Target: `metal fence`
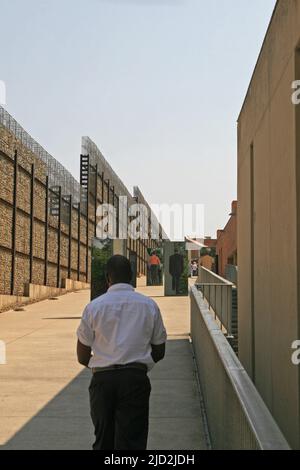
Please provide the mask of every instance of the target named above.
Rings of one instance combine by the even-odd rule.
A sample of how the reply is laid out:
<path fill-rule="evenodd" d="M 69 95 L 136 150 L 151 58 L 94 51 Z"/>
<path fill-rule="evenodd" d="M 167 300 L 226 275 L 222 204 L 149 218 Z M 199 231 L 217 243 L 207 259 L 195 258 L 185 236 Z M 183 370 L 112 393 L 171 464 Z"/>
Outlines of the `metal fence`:
<path fill-rule="evenodd" d="M 192 287 L 190 294 L 191 298 L 191 333 L 196 362 L 204 400 L 209 430 L 213 449 L 218 450 L 290 450 L 289 446 L 279 428 L 248 375 L 224 336 L 220 328 L 212 316 L 208 304 L 196 287 Z"/>
<path fill-rule="evenodd" d="M 95 167 L 98 166 L 98 169 L 104 173 L 105 178 L 110 181 L 110 185 L 115 188 L 115 193 L 121 196 L 127 196 L 130 202 L 133 200 L 132 196 L 128 190 L 125 185 L 112 168 L 103 155 L 95 143 L 88 137 L 84 136 L 82 139 L 82 155 L 89 155 L 90 160 L 90 164 Z"/>
<path fill-rule="evenodd" d="M 214 284 L 198 283 L 194 286 L 202 293 L 203 299 L 207 299 L 209 309 L 212 309 L 214 316 L 215 320 L 219 320 L 221 327 L 221 329 L 226 331 L 227 335 L 232 335 L 232 286 L 224 284 Z"/>
<path fill-rule="evenodd" d="M 72 195 L 72 199 L 74 203 L 80 203 L 80 184 L 65 167 L 61 164 L 28 134 L 23 128 L 4 108 L 0 106 L 0 124 L 11 132 L 19 142 L 32 152 L 44 162 L 47 168 L 47 174 L 49 178 L 49 186 L 61 186 L 63 195 Z"/>
<path fill-rule="evenodd" d="M 226 331 L 228 335 L 232 335 L 232 292 L 233 284 L 205 268 L 200 267 L 198 279 L 196 285 L 199 291 L 201 291 L 203 296 L 208 302 L 209 308 L 212 309 L 215 319 L 218 319 L 222 326 Z"/>

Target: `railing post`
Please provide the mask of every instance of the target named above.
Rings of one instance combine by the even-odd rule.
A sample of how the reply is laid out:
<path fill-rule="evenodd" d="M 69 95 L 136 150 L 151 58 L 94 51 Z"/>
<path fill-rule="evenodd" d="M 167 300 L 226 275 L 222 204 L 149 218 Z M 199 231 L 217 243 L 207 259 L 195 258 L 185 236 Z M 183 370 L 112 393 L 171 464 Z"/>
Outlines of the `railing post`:
<path fill-rule="evenodd" d="M 58 221 L 57 246 L 57 288 L 61 288 L 61 231 L 62 211 L 62 190 L 61 186 L 59 186 L 58 191 Z"/>
<path fill-rule="evenodd" d="M 228 335 L 231 335 L 232 333 L 232 286 L 228 286 L 228 294 L 227 313 L 227 327 Z"/>
<path fill-rule="evenodd" d="M 89 274 L 89 204 L 90 196 L 89 192 L 90 192 L 89 182 L 88 181 L 87 198 L 87 203 L 86 222 L 86 282 L 88 282 Z"/>
<path fill-rule="evenodd" d="M 68 256 L 68 278 L 71 279 L 72 271 L 72 212 L 73 202 L 72 195 L 70 195 L 69 198 L 69 205 L 70 203 L 69 210 L 69 237 Z"/>
<path fill-rule="evenodd" d="M 105 203 L 104 198 L 104 183 L 105 185 L 104 176 L 104 172 L 102 172 L 101 179 L 102 186 L 101 187 L 101 193 L 102 191 L 101 197 L 102 201 L 101 201 L 103 205 Z"/>
<path fill-rule="evenodd" d="M 78 206 L 78 224 L 77 243 L 78 248 L 77 255 L 77 280 L 80 281 L 80 258 L 81 240 L 81 204 L 79 201 Z"/>
<path fill-rule="evenodd" d="M 34 193 L 35 171 L 35 166 L 33 163 L 31 166 L 31 176 L 30 207 L 30 241 L 29 239 L 30 247 L 30 257 L 29 278 L 29 283 L 31 284 L 33 280 L 33 253 L 34 225 Z"/>
<path fill-rule="evenodd" d="M 98 197 L 98 164 L 96 164 L 95 169 L 95 179 L 94 198 L 95 203 L 94 214 L 95 222 L 94 231 L 94 235 L 96 238 L 97 234 L 97 215 Z"/>
<path fill-rule="evenodd" d="M 49 222 L 49 178 L 47 175 L 46 180 L 46 185 L 45 192 L 46 190 L 45 199 L 45 230 L 44 249 L 44 285 L 46 286 L 48 282 L 48 242 Z"/>
<path fill-rule="evenodd" d="M 12 257 L 11 264 L 11 295 L 14 295 L 15 285 L 15 277 L 16 255 L 16 234 L 17 212 L 17 199 L 18 193 L 17 189 L 18 183 L 18 153 L 16 149 L 14 156 L 14 164 L 13 197 L 13 204 L 12 227 L 12 244 L 11 253 Z"/>
<path fill-rule="evenodd" d="M 107 203 L 109 206 L 110 202 L 110 181 L 108 178 L 107 183 L 107 188 L 108 188 L 107 193 L 108 197 L 107 195 Z"/>
<path fill-rule="evenodd" d="M 217 287 L 215 284 L 214 288 L 215 287 L 214 304 L 214 310 L 216 315 L 217 309 L 217 303 L 216 305 L 217 297 L 217 293 L 216 291 Z"/>
<path fill-rule="evenodd" d="M 223 310 L 223 289 L 224 289 L 222 285 L 221 287 L 221 313 Z"/>

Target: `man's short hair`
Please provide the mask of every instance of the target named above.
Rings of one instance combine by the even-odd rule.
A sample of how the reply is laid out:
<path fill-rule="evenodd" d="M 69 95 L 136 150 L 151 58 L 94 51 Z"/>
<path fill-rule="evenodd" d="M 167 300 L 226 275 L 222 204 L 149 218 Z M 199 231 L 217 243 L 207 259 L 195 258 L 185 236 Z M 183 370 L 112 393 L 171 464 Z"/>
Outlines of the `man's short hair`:
<path fill-rule="evenodd" d="M 107 275 L 112 284 L 124 283 L 129 284 L 131 283 L 133 273 L 130 262 L 126 257 L 119 255 L 115 255 L 110 258 L 107 264 L 106 269 Z"/>

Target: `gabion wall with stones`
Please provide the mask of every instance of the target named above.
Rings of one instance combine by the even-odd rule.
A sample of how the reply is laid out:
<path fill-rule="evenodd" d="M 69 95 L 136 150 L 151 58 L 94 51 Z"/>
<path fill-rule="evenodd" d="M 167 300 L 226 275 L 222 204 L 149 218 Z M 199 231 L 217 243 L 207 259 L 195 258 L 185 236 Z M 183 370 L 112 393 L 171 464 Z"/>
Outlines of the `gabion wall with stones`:
<path fill-rule="evenodd" d="M 79 210 L 77 205 L 72 205 L 72 221 L 70 233 L 69 225 L 63 217 L 59 228 L 58 217 L 50 214 L 48 209 L 48 234 L 46 238 L 46 188 L 47 168 L 44 162 L 18 140 L 14 134 L 0 124 L 0 294 L 25 295 L 25 285 L 29 283 L 56 287 L 61 286 L 64 279 L 69 278 L 86 282 L 90 282 L 90 263 L 92 238 L 96 235 L 96 205 L 108 201 L 117 205 L 118 194 L 116 194 L 112 175 L 107 179 L 105 173 L 105 168 L 99 168 L 99 174 L 97 178 L 97 199 L 92 192 L 89 196 L 88 220 L 85 211 Z M 127 249 L 138 253 L 138 272 L 145 275 L 147 263 L 147 247 L 156 247 L 156 242 L 150 239 L 146 241 L 139 241 L 128 240 Z M 14 200 L 14 178 L 15 152 L 17 152 L 18 164 L 16 194 L 16 224 L 13 228 Z M 12 283 L 13 249 L 13 239 L 15 240 L 14 275 L 14 280 Z M 58 270 L 58 257 L 59 237 L 60 239 L 60 274 Z M 34 165 L 33 192 L 33 198 L 31 185 L 32 177 L 32 165 Z M 32 256 L 30 256 L 31 230 L 33 235 L 32 240 Z M 33 200 L 33 218 L 30 214 Z M 137 200 L 133 198 L 129 203 L 133 203 Z M 88 221 L 88 241 L 87 238 L 87 219 Z M 30 266 L 32 266 L 32 272 L 30 278 Z M 71 250 L 68 249 L 71 239 Z M 78 258 L 78 248 L 81 253 Z M 95 190 L 96 182 L 92 185 Z M 48 202 L 51 197 L 50 191 Z M 45 280 L 45 271 L 47 275 Z"/>

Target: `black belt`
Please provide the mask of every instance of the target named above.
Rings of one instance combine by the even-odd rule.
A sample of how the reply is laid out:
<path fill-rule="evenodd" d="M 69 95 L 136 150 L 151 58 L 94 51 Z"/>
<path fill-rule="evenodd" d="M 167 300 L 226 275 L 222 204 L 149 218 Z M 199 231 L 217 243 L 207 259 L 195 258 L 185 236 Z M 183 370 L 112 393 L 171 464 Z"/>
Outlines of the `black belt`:
<path fill-rule="evenodd" d="M 113 365 L 105 367 L 98 367 L 92 368 L 93 375 L 94 374 L 100 372 L 111 371 L 115 371 L 127 369 L 137 369 L 146 372 L 148 371 L 148 369 L 146 365 L 141 363 L 129 363 L 131 364 L 117 365 Z"/>

